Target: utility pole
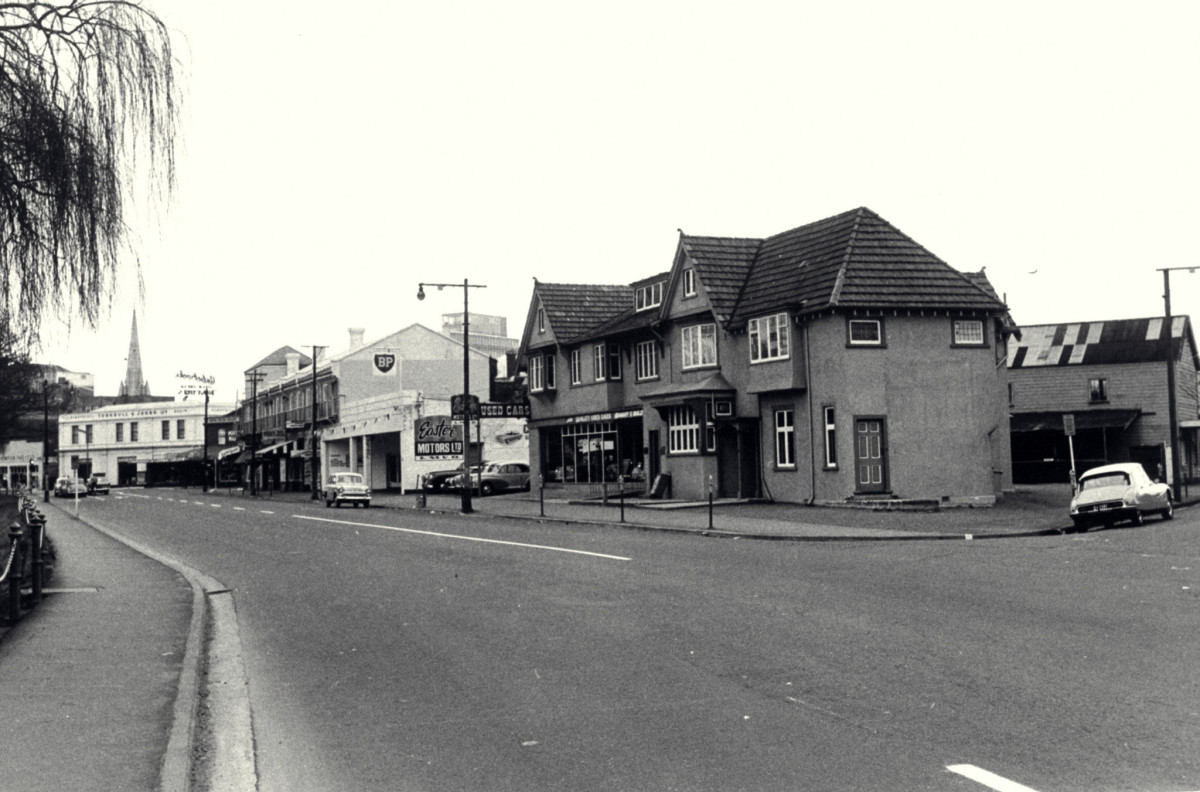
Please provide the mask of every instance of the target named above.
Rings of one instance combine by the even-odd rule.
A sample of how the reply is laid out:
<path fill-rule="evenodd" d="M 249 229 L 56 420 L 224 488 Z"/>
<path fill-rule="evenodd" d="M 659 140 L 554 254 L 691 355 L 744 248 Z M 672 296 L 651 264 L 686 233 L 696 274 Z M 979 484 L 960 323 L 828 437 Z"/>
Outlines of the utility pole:
<path fill-rule="evenodd" d="M 1165 321 L 1164 329 L 1167 371 L 1169 422 L 1172 486 L 1172 494 L 1176 503 L 1181 501 L 1181 466 L 1179 456 L 1179 434 L 1176 383 L 1176 354 L 1173 334 L 1170 289 L 1170 271 L 1187 270 L 1194 273 L 1195 267 L 1162 268 L 1164 285 Z"/>
<path fill-rule="evenodd" d="M 318 391 L 317 386 L 317 360 L 318 350 L 325 348 L 313 344 L 312 364 L 312 408 L 310 452 L 311 486 L 312 491 L 311 500 L 319 500 L 320 477 L 319 458 L 317 452 Z"/>

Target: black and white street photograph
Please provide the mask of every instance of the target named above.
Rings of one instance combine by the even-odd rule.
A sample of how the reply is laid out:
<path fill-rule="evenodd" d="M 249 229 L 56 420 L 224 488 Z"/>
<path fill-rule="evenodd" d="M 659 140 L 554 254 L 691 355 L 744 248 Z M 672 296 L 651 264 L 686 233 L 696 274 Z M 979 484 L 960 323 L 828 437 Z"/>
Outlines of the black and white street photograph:
<path fill-rule="evenodd" d="M 0 1 L 0 790 L 139 792 L 896 792 L 1200 792 L 1200 350 L 1190 316 L 1200 310 L 1200 256 L 1189 244 L 1200 179 L 1199 5 L 1176 0 L 1140 4 L 884 2 L 610 3 L 371 0 L 353 5 L 166 0 Z"/>

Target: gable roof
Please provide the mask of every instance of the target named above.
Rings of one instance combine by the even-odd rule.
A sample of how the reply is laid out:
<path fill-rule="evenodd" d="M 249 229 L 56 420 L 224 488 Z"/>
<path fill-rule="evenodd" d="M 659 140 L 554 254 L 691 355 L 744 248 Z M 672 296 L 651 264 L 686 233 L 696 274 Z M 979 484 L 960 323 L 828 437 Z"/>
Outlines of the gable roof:
<path fill-rule="evenodd" d="M 1010 369 L 1080 365 L 1123 364 L 1167 361 L 1165 339 L 1172 338 L 1171 353 L 1177 361 L 1187 344 L 1194 363 L 1200 364 L 1188 316 L 1173 316 L 1169 329 L 1164 317 L 1039 325 L 1021 327 L 1020 343 L 1010 344 L 1008 364 Z"/>
<path fill-rule="evenodd" d="M 664 278 L 660 275 L 642 278 L 630 285 L 536 283 L 521 348 L 523 355 L 530 345 L 530 325 L 539 299 L 557 344 L 570 344 L 649 326 L 668 316 L 671 292 L 684 260 L 694 267 L 716 320 L 726 326 L 742 324 L 753 317 L 790 309 L 814 313 L 834 308 L 889 309 L 957 309 L 1007 313 L 1007 309 L 983 273 L 959 273 L 869 209 L 862 207 L 763 239 L 680 235 L 675 262 L 660 311 L 635 311 L 633 298 L 638 286 Z M 1006 330 L 1016 329 L 1010 318 L 1005 320 Z"/>
<path fill-rule="evenodd" d="M 735 312 L 734 321 L 801 304 L 805 313 L 834 308 L 889 309 L 893 308 L 1002 310 L 1004 306 L 991 289 L 981 287 L 977 280 L 954 269 L 872 211 L 862 207 L 763 239 Z"/>
<path fill-rule="evenodd" d="M 301 367 L 307 367 L 312 361 L 311 357 L 296 349 L 290 346 L 284 346 L 279 348 L 250 367 L 243 372 L 248 375 L 258 368 L 274 366 L 281 367 L 285 367 L 287 363 L 287 355 L 292 354 L 299 354 L 299 363 Z"/>
<path fill-rule="evenodd" d="M 624 285 L 566 284 L 535 282 L 535 300 L 540 299 L 550 325 L 559 343 L 573 343 L 589 331 L 630 310 L 633 304 L 634 288 Z"/>
<path fill-rule="evenodd" d="M 719 321 L 726 324 L 730 319 L 762 243 L 761 239 L 741 238 L 729 238 L 681 235 L 680 248 L 692 262 L 698 277 L 706 292 L 713 311 Z"/>

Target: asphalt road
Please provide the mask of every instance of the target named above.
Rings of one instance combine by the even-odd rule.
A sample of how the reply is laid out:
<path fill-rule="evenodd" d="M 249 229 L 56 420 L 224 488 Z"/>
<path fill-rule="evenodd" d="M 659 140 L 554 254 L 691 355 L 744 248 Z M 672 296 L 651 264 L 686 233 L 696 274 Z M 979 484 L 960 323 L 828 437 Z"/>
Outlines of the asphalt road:
<path fill-rule="evenodd" d="M 1182 510 L 1174 522 L 1064 536 L 968 542 L 758 542 L 383 510 L 329 510 L 320 505 L 205 497 L 200 491 L 146 491 L 93 499 L 82 505 L 110 526 L 233 587 L 253 708 L 260 790 L 981 790 L 1015 782 L 1038 792 L 1129 790 L 1177 792 L 1200 789 L 1200 514 Z"/>

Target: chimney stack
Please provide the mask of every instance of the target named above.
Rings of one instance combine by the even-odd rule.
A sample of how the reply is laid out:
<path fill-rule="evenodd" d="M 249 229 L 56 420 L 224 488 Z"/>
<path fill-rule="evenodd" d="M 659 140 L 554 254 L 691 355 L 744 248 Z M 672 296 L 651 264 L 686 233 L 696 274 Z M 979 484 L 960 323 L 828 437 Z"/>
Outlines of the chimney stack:
<path fill-rule="evenodd" d="M 364 345 L 364 340 L 365 328 L 355 328 L 351 327 L 349 331 L 350 350 L 352 351 L 361 347 Z"/>
<path fill-rule="evenodd" d="M 296 374 L 299 370 L 300 353 L 295 352 L 291 352 L 285 354 L 286 364 L 286 375 L 290 376 Z"/>

